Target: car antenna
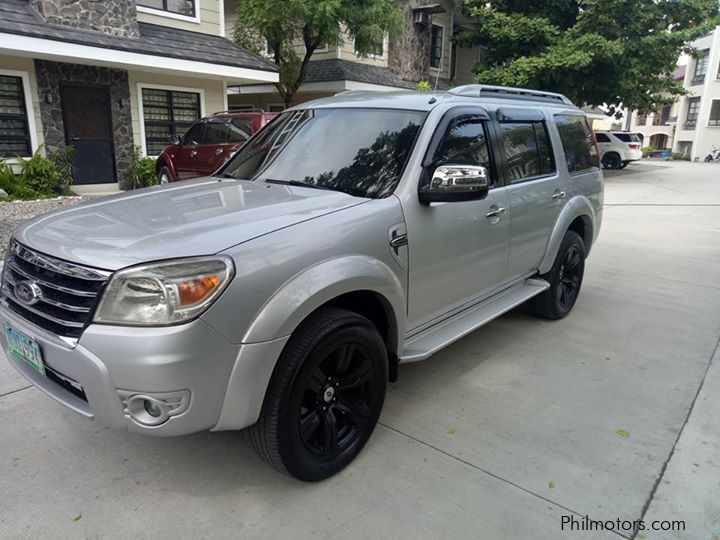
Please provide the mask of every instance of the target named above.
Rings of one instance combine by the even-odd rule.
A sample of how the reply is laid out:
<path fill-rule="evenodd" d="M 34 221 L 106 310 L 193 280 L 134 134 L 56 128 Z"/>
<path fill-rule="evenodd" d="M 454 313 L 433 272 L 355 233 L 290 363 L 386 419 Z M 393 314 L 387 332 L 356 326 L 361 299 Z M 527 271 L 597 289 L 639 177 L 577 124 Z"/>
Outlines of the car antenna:
<path fill-rule="evenodd" d="M 434 104 L 437 100 L 436 96 L 435 95 L 437 91 L 437 87 L 439 82 L 439 78 L 441 69 L 439 67 L 436 76 L 436 78 L 433 89 L 433 95 L 429 102 L 429 104 Z M 442 65 L 442 60 L 441 62 L 441 67 Z"/>

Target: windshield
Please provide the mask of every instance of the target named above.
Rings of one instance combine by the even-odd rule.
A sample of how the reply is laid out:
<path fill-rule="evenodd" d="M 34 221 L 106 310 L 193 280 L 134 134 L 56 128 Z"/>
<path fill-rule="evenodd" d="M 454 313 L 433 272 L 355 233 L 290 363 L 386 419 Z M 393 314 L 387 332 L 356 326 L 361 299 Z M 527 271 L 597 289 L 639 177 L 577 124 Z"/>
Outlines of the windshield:
<path fill-rule="evenodd" d="M 335 190 L 361 197 L 379 198 L 391 195 L 397 185 L 426 114 L 418 111 L 367 109 L 308 109 L 283 113 L 244 146 L 220 172 L 220 176 L 240 179 L 295 183 Z"/>

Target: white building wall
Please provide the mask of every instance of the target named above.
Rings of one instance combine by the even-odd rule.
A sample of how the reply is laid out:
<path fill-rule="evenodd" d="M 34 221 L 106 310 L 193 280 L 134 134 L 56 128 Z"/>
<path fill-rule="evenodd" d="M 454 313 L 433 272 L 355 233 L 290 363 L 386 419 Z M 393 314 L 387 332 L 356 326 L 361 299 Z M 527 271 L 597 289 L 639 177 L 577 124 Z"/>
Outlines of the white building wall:
<path fill-rule="evenodd" d="M 689 93 L 680 101 L 680 111 L 674 145 L 674 151 L 680 151 L 686 143 L 691 143 L 690 159 L 695 160 L 702 160 L 709 152 L 714 145 L 720 148 L 720 127 L 710 126 L 708 124 L 713 100 L 720 100 L 720 25 L 711 34 L 693 42 L 693 46 L 700 50 L 710 49 L 707 72 L 703 84 L 693 86 L 692 81 L 694 75 L 696 60 L 691 58 L 687 69 L 684 84 Z M 695 129 L 684 129 L 687 116 L 688 100 L 694 97 L 700 97 L 700 104 L 698 118 Z"/>

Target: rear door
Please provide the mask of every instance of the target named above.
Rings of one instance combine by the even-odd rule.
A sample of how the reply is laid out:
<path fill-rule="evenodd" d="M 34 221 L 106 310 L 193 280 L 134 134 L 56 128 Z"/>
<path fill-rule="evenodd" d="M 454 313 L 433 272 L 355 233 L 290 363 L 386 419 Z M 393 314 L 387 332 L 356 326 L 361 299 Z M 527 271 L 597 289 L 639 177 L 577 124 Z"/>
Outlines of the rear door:
<path fill-rule="evenodd" d="M 179 180 L 197 177 L 201 175 L 198 155 L 199 153 L 199 147 L 203 141 L 205 126 L 205 122 L 198 122 L 187 131 L 182 140 L 174 162 L 177 175 Z"/>
<path fill-rule="evenodd" d="M 549 120 L 542 111 L 536 109 L 500 108 L 496 114 L 501 141 L 500 146 L 501 161 L 511 209 L 511 232 L 508 274 L 511 278 L 519 277 L 533 272 L 539 267 L 544 255 L 555 223 L 565 203 L 567 196 L 557 167 L 550 135 Z"/>
<path fill-rule="evenodd" d="M 604 133 L 600 133 L 596 132 L 595 137 L 599 148 L 602 155 L 611 148 L 612 141 L 608 135 Z"/>

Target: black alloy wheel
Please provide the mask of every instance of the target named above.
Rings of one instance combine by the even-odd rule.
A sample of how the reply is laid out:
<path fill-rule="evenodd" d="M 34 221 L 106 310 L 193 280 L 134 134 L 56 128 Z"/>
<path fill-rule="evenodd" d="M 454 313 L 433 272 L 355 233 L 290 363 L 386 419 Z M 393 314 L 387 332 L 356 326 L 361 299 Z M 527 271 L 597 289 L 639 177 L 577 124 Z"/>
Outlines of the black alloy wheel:
<path fill-rule="evenodd" d="M 327 307 L 319 310 L 306 319 L 293 334 L 281 354 L 270 382 L 258 423 L 248 429 L 252 444 L 261 457 L 277 470 L 305 481 L 319 481 L 339 472 L 359 454 L 376 426 L 383 405 L 388 377 L 388 356 L 384 341 L 373 323 L 359 314 L 339 308 Z"/>

